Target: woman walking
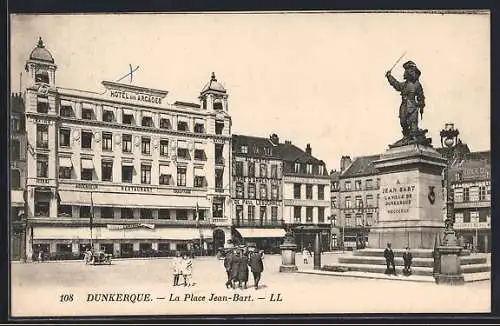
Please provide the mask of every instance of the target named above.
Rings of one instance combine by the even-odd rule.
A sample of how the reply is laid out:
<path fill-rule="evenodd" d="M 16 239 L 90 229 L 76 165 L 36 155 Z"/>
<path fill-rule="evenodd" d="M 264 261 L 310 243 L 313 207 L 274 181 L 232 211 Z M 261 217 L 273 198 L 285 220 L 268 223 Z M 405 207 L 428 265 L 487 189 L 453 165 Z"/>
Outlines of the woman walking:
<path fill-rule="evenodd" d="M 179 284 L 179 280 L 180 276 L 182 273 L 182 263 L 183 258 L 181 256 L 180 251 L 179 253 L 177 250 L 176 255 L 173 259 L 173 286 L 178 286 Z"/>

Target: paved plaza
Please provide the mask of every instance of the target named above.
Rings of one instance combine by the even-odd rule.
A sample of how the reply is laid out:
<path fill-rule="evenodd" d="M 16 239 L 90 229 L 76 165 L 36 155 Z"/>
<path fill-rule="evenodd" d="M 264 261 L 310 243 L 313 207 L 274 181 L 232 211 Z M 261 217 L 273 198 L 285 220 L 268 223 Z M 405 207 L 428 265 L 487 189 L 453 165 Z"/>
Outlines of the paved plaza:
<path fill-rule="evenodd" d="M 212 257 L 195 258 L 192 278 L 196 284 L 192 287 L 172 287 L 172 259 L 115 260 L 112 265 L 87 266 L 82 262 L 49 262 L 24 264 L 12 263 L 12 316 L 144 315 L 197 314 L 253 314 L 276 313 L 402 313 L 406 312 L 453 313 L 490 312 L 490 281 L 482 281 L 454 287 L 429 283 L 401 282 L 386 280 L 360 279 L 332 276 L 289 273 L 279 273 L 280 255 L 267 255 L 264 260 L 264 271 L 260 290 L 254 290 L 251 272 L 247 290 L 226 289 L 224 284 L 226 276 L 222 261 Z M 121 293 L 112 297 L 113 302 L 103 302 L 87 301 L 104 293 Z M 337 254 L 324 254 L 322 259 L 325 264 L 334 262 Z M 296 262 L 300 270 L 312 269 L 312 264 L 304 265 L 299 254 Z"/>

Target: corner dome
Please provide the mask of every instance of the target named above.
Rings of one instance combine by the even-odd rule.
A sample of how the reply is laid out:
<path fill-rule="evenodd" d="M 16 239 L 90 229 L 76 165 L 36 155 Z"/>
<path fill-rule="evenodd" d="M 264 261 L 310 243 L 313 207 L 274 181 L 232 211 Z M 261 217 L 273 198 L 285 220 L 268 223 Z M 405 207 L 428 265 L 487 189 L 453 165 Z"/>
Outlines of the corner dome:
<path fill-rule="evenodd" d="M 54 63 L 54 59 L 49 51 L 44 46 L 42 38 L 40 37 L 36 48 L 34 48 L 30 55 L 30 60 L 42 61 L 47 62 Z"/>
<path fill-rule="evenodd" d="M 226 93 L 226 90 L 217 80 L 214 72 L 212 72 L 211 79 L 205 86 L 201 92 L 202 93 L 209 91 L 214 91 L 219 92 Z"/>

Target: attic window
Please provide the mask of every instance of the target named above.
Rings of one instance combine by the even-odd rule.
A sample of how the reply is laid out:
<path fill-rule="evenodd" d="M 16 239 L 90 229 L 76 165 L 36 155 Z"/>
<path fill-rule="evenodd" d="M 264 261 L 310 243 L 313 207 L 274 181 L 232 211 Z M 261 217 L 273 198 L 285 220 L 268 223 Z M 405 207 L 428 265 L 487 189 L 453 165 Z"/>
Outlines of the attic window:
<path fill-rule="evenodd" d="M 312 174 L 313 166 L 312 164 L 307 164 L 307 174 Z"/>
<path fill-rule="evenodd" d="M 295 173 L 299 173 L 300 171 L 300 163 L 295 163 L 294 170 Z"/>
<path fill-rule="evenodd" d="M 241 145 L 241 153 L 246 154 L 248 154 L 248 146 L 246 145 Z"/>
<path fill-rule="evenodd" d="M 220 100 L 216 100 L 213 105 L 214 110 L 223 110 L 223 106 L 221 101 Z"/>
<path fill-rule="evenodd" d="M 47 71 L 37 71 L 35 75 L 35 82 L 49 83 L 49 75 Z"/>
<path fill-rule="evenodd" d="M 324 167 L 323 165 L 319 165 L 318 168 L 319 169 L 318 172 L 319 175 L 323 175 L 324 173 Z"/>

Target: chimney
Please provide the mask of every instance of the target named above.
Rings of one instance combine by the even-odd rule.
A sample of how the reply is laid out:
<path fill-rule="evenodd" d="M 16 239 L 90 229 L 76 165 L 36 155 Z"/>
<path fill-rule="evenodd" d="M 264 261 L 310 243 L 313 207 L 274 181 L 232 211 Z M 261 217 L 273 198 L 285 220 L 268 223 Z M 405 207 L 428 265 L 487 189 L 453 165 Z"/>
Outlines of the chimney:
<path fill-rule="evenodd" d="M 277 134 L 274 133 L 270 135 L 270 140 L 274 145 L 278 145 L 279 143 L 279 138 Z"/>
<path fill-rule="evenodd" d="M 343 156 L 341 157 L 340 166 L 340 171 L 341 173 L 345 171 L 347 168 L 352 162 L 350 156 Z"/>
<path fill-rule="evenodd" d="M 309 155 L 311 155 L 311 150 L 312 152 L 310 144 L 307 144 L 306 149 L 306 153 Z"/>

